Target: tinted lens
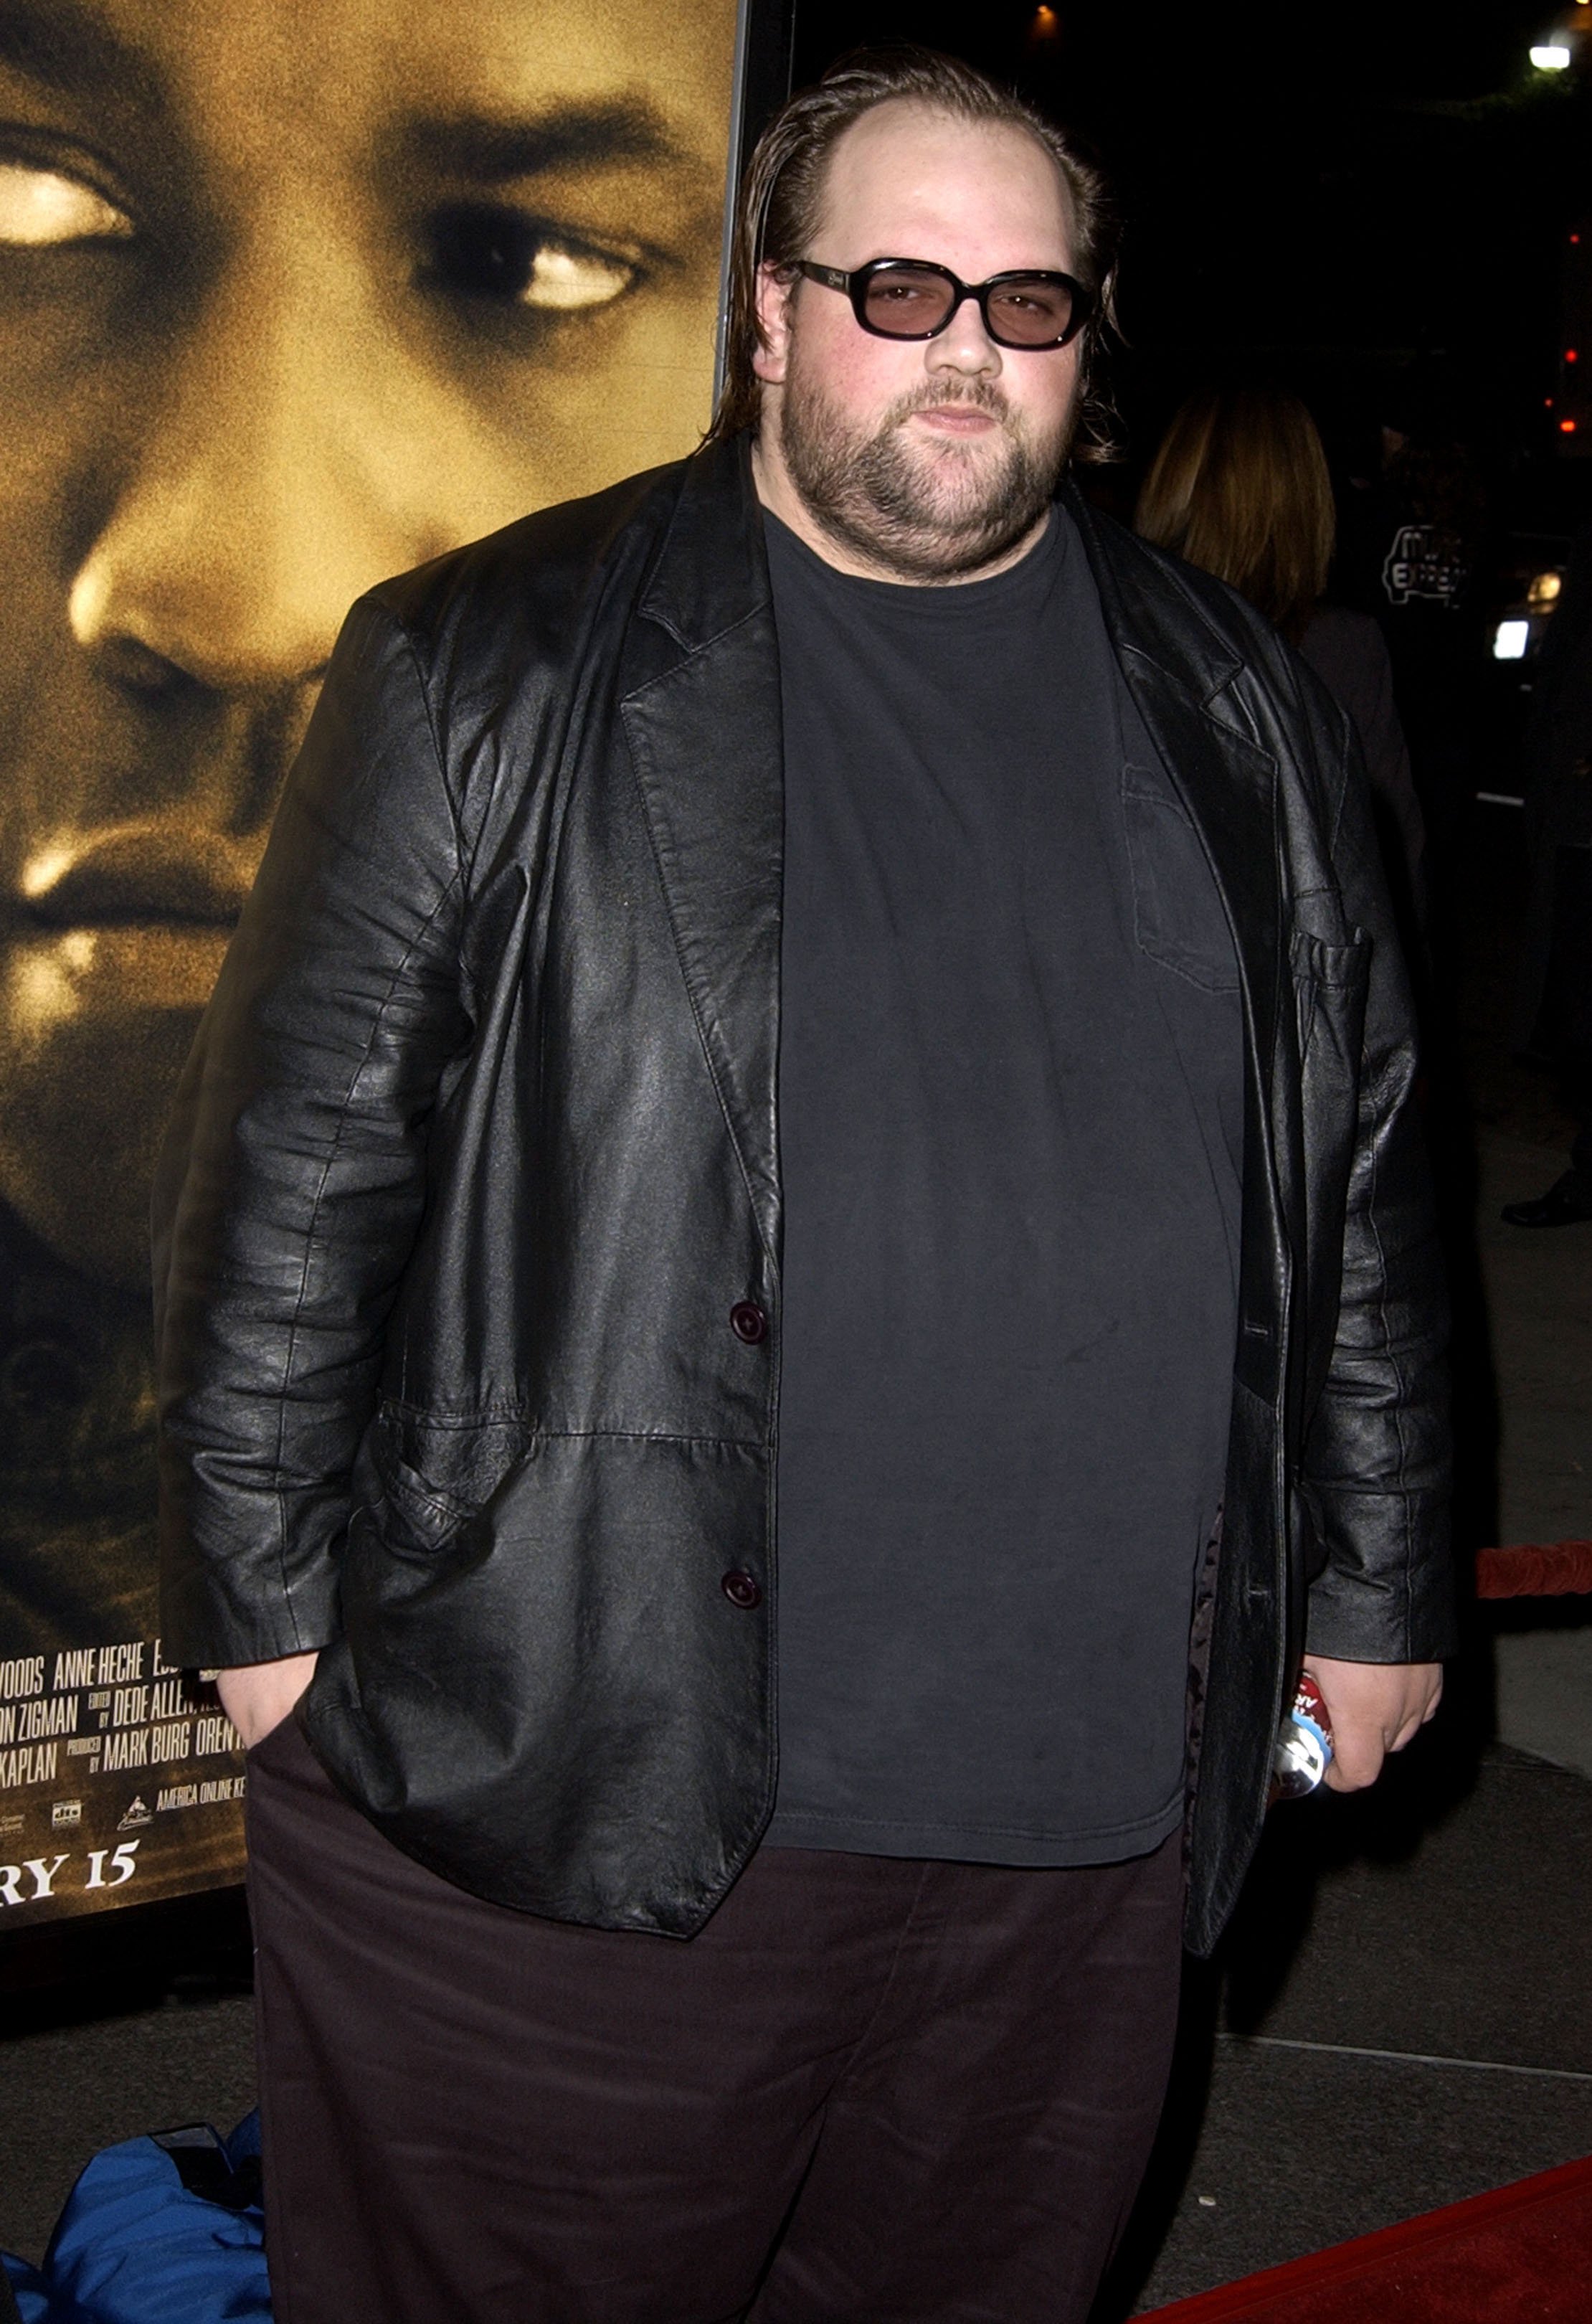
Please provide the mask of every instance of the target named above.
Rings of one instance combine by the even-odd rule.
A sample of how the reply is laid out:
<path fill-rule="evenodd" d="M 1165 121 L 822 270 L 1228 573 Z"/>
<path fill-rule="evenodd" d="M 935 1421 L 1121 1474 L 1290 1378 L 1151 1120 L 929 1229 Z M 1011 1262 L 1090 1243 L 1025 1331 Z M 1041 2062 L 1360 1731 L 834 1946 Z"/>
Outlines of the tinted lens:
<path fill-rule="evenodd" d="M 1017 346 L 1052 346 L 1063 338 L 1072 327 L 1076 301 L 1068 283 L 1014 277 L 989 293 L 989 318 L 991 335 L 1003 343 Z"/>
<path fill-rule="evenodd" d="M 865 307 L 869 327 L 887 336 L 914 337 L 930 335 L 946 319 L 954 296 L 950 283 L 943 277 L 928 270 L 902 265 L 883 270 L 870 278 L 866 288 Z"/>

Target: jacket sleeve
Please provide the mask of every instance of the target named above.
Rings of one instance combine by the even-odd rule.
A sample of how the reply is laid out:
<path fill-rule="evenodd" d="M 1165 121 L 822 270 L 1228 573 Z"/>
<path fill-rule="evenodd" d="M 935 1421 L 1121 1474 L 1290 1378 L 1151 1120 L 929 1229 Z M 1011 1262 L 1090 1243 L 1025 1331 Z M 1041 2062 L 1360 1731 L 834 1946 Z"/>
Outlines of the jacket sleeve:
<path fill-rule="evenodd" d="M 1351 740 L 1339 752 L 1331 847 L 1347 919 L 1370 937 L 1368 982 L 1335 1337 L 1303 1447 L 1302 1487 L 1324 1562 L 1309 1591 L 1307 1648 L 1341 1659 L 1390 1663 L 1440 1660 L 1457 1647 L 1449 1534 L 1449 1435 L 1446 1298 L 1422 1125 L 1417 1110 L 1415 1020 L 1379 853 L 1370 789 Z"/>
<path fill-rule="evenodd" d="M 336 1633 L 336 1568 L 356 1452 L 375 1405 L 385 1323 L 424 1204 L 428 1124 L 443 1068 L 471 1034 L 459 977 L 461 852 L 456 815 L 410 638 L 378 603 L 364 599 L 347 618 L 263 860 L 185 1074 L 156 1180 L 154 1231 L 164 1639 L 173 1660 L 224 1667 L 321 1646 Z"/>

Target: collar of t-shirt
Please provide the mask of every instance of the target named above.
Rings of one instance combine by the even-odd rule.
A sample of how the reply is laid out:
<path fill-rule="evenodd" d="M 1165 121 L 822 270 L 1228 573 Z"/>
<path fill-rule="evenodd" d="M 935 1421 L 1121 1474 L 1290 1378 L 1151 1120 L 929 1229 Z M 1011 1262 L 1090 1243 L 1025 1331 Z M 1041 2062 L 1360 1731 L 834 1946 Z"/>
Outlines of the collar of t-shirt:
<path fill-rule="evenodd" d="M 1072 557 L 1082 553 L 1072 521 L 1058 505 L 1053 505 L 1043 534 L 1014 564 L 993 575 L 953 584 L 901 583 L 851 574 L 828 562 L 770 510 L 763 510 L 766 545 L 778 587 L 854 606 L 871 623 L 883 622 L 923 636 L 950 626 L 964 636 L 984 624 L 1005 632 L 1048 602 Z"/>

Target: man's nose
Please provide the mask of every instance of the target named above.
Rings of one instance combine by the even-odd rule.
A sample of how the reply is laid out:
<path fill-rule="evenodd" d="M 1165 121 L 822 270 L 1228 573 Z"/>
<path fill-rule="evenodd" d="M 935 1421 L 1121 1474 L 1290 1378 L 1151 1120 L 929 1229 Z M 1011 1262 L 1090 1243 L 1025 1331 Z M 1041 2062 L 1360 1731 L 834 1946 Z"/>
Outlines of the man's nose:
<path fill-rule="evenodd" d="M 134 438 L 119 490 L 72 583 L 69 609 L 76 639 L 90 650 L 132 643 L 215 689 L 263 687 L 315 676 L 326 660 L 345 610 L 362 590 L 448 545 L 430 519 L 440 447 L 419 440 L 429 401 L 423 382 L 406 379 L 402 355 L 382 343 L 376 317 L 352 318 L 348 332 L 244 271 L 218 290 L 176 356 L 150 422 Z"/>
<path fill-rule="evenodd" d="M 978 300 L 971 296 L 962 300 L 943 332 L 926 343 L 925 355 L 929 370 L 953 370 L 960 373 L 994 377 L 1003 369 L 1000 349 L 986 330 Z"/>

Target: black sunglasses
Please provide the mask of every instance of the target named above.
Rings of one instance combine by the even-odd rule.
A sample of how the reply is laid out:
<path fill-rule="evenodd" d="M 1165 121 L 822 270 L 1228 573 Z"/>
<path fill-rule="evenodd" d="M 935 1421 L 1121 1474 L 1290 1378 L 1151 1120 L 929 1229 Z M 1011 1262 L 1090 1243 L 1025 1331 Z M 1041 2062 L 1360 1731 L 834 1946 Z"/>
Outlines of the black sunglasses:
<path fill-rule="evenodd" d="M 870 334 L 892 340 L 928 340 L 945 329 L 964 300 L 977 300 L 986 332 L 997 345 L 1026 350 L 1065 346 L 1087 322 L 1093 304 L 1091 292 L 1065 272 L 1043 271 L 1015 271 L 999 273 L 977 285 L 967 285 L 947 268 L 934 263 L 884 257 L 848 272 L 805 261 L 796 263 L 796 272 L 813 281 L 848 295 L 858 324 Z"/>

